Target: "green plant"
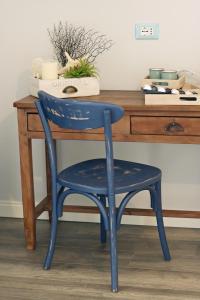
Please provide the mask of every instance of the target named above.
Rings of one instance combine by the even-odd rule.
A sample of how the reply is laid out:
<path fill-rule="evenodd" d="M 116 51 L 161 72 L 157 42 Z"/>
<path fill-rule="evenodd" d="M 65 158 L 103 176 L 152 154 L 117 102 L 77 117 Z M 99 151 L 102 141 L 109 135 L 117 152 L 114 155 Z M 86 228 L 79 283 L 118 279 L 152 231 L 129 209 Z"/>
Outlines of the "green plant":
<path fill-rule="evenodd" d="M 80 60 L 79 64 L 73 67 L 72 67 L 63 74 L 64 78 L 73 78 L 90 77 L 97 77 L 97 71 L 95 66 L 87 61 L 87 60 L 80 59 Z"/>

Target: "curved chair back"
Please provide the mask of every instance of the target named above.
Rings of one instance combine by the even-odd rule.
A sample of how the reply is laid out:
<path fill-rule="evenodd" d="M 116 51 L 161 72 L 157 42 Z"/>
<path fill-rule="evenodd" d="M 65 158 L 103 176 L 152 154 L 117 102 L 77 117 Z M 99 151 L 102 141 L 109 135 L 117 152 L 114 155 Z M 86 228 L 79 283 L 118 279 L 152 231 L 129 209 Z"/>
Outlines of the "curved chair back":
<path fill-rule="evenodd" d="M 44 130 L 47 143 L 51 170 L 52 182 L 56 182 L 57 170 L 57 164 L 56 153 L 48 120 L 50 120 L 61 128 L 81 130 L 88 129 L 92 129 L 104 127 L 105 143 L 107 167 L 107 176 L 109 193 L 113 193 L 114 189 L 113 159 L 112 130 L 111 124 L 116 122 L 123 117 L 124 111 L 122 107 L 109 103 L 104 103 L 80 100 L 68 99 L 63 100 L 50 95 L 43 91 L 38 91 L 39 99 L 36 104 Z"/>
<path fill-rule="evenodd" d="M 109 109 L 111 116 L 111 123 L 115 123 L 122 117 L 124 112 L 122 108 L 116 105 L 108 103 L 109 104 L 89 101 L 84 101 L 68 99 L 59 99 L 44 92 L 40 91 L 38 94 L 39 98 L 44 114 L 46 118 L 59 126 L 59 127 L 71 129 L 92 129 L 103 127 L 105 122 L 104 117 L 104 111 Z"/>

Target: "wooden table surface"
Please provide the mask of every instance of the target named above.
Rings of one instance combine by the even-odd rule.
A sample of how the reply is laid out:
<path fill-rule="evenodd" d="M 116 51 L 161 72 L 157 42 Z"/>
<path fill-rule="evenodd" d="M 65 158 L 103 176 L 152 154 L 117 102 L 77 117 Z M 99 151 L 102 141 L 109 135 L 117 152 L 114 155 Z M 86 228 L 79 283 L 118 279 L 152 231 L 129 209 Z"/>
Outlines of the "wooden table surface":
<path fill-rule="evenodd" d="M 102 90 L 99 95 L 95 96 L 79 97 L 78 100 L 85 99 L 93 101 L 108 102 L 114 103 L 121 106 L 126 110 L 133 110 L 133 108 L 136 110 L 141 110 L 148 111 L 152 109 L 155 110 L 164 111 L 168 110 L 169 111 L 196 112 L 200 112 L 200 106 L 196 105 L 145 105 L 144 100 L 144 94 L 139 91 L 114 90 Z M 34 101 L 38 98 L 30 95 L 14 102 L 14 107 L 21 108 L 35 108 Z"/>

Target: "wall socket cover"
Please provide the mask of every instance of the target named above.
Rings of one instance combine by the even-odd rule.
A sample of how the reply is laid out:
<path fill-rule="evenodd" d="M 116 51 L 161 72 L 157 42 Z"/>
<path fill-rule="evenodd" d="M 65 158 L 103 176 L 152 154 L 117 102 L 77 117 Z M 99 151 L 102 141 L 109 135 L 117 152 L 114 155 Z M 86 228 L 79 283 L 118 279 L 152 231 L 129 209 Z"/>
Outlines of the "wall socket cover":
<path fill-rule="evenodd" d="M 135 24 L 135 39 L 142 40 L 158 40 L 159 38 L 159 33 L 160 35 L 159 24 L 157 23 L 137 23 L 139 24 Z"/>

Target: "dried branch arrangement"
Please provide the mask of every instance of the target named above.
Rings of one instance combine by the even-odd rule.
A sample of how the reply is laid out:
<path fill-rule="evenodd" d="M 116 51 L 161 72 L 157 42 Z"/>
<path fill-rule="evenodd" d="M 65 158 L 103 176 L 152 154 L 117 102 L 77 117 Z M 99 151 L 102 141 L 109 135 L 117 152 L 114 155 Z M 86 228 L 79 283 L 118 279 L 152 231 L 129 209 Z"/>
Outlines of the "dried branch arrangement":
<path fill-rule="evenodd" d="M 112 40 L 110 40 L 104 35 L 102 35 L 92 29 L 88 30 L 81 26 L 75 26 L 71 24 L 65 23 L 60 22 L 58 25 L 54 25 L 53 30 L 48 29 L 49 36 L 55 52 L 56 57 L 60 64 L 64 67 L 67 62 L 66 51 L 70 56 L 71 58 L 76 59 L 85 58 L 90 63 L 94 62 L 97 57 L 105 51 L 109 49 L 113 44 Z"/>

